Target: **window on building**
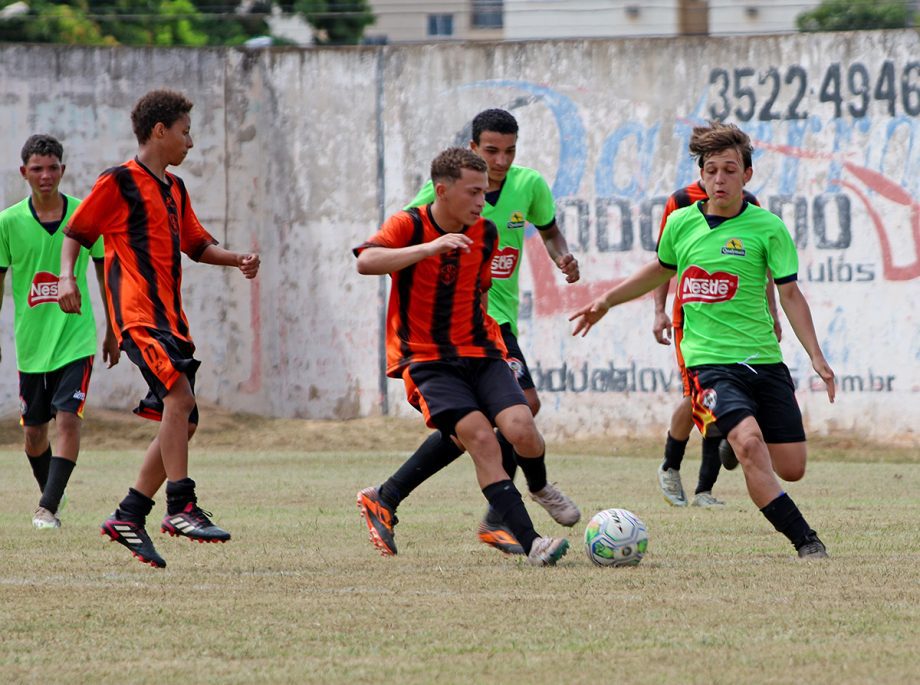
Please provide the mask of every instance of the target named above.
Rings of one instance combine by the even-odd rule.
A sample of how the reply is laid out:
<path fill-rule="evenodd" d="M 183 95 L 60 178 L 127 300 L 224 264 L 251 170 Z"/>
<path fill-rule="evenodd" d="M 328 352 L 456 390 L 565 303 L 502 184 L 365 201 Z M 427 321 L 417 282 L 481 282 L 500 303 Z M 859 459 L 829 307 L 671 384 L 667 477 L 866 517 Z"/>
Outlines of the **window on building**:
<path fill-rule="evenodd" d="M 453 27 L 453 14 L 428 14 L 428 36 L 451 36 L 454 34 Z"/>
<path fill-rule="evenodd" d="M 475 29 L 498 29 L 503 28 L 503 0 L 472 0 L 471 26 Z"/>

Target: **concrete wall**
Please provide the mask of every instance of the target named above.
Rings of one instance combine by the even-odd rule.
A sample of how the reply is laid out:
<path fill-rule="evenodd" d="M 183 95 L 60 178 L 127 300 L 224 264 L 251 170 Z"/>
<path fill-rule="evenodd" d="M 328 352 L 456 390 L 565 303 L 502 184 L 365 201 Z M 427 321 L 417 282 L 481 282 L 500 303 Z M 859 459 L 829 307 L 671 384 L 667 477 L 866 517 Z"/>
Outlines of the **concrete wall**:
<path fill-rule="evenodd" d="M 829 405 L 787 323 L 783 347 L 810 431 L 856 432 L 891 440 L 917 441 L 920 380 L 920 53 L 917 34 L 908 31 L 734 39 L 660 39 L 431 46 L 266 52 L 9 47 L 0 49 L 0 114 L 7 125 L 0 141 L 0 200 L 6 206 L 26 193 L 17 172 L 19 147 L 29 133 L 44 129 L 61 137 L 67 147 L 66 191 L 84 196 L 98 172 L 134 153 L 127 113 L 137 97 L 150 87 L 169 84 L 192 95 L 195 148 L 180 169 L 202 221 L 230 248 L 261 250 L 264 270 L 254 285 L 220 268 L 187 263 L 184 299 L 201 357 L 200 395 L 228 407 L 270 415 L 348 418 L 386 411 L 410 415 L 399 382 L 381 380 L 379 324 L 384 280 L 357 276 L 349 249 L 413 195 L 438 150 L 467 139 L 469 118 L 483 107 L 500 106 L 513 110 L 521 125 L 518 163 L 541 169 L 553 185 L 561 224 L 582 265 L 583 282 L 568 287 L 550 266 L 537 236 L 528 240 L 522 283 L 528 307 L 522 320 L 522 342 L 544 402 L 540 425 L 555 436 L 594 433 L 660 433 L 679 394 L 672 350 L 653 343 L 651 299 L 624 305 L 582 341 L 570 338 L 566 314 L 652 258 L 658 222 L 666 195 L 697 177 L 685 145 L 693 123 L 724 114 L 750 132 L 758 148 L 751 188 L 767 207 L 783 215 L 800 248 L 800 285 L 811 302 L 819 338 L 842 383 L 837 404 Z M 127 407 L 142 391 L 141 377 L 127 362 L 111 372 L 97 367 L 90 403 Z M 14 411 L 16 390 L 11 337 L 10 301 L 0 317 L 4 357 L 0 370 L 0 400 Z"/>

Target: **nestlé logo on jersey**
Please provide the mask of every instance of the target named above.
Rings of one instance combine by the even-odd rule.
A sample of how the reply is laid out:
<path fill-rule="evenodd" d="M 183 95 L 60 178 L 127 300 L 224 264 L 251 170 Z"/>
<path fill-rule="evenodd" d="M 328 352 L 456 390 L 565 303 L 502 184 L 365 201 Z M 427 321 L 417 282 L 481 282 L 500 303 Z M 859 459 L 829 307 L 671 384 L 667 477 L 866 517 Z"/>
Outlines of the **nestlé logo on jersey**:
<path fill-rule="evenodd" d="M 525 221 L 523 213 L 520 211 L 514 211 L 510 216 L 507 225 L 507 229 L 522 229 L 525 225 Z"/>
<path fill-rule="evenodd" d="M 721 253 L 724 255 L 739 256 L 745 256 L 746 252 L 743 246 L 742 240 L 737 238 L 730 238 L 721 249 Z"/>
<path fill-rule="evenodd" d="M 511 277 L 515 270 L 519 259 L 519 250 L 513 247 L 509 246 L 497 251 L 493 258 L 491 267 L 493 279 L 506 279 Z"/>
<path fill-rule="evenodd" d="M 738 288 L 738 276 L 725 272 L 716 272 L 711 274 L 704 269 L 695 265 L 691 265 L 682 274 L 680 284 L 680 299 L 682 303 L 690 303 L 694 302 L 713 303 L 728 301 L 734 297 Z"/>
<path fill-rule="evenodd" d="M 52 273 L 40 271 L 36 273 L 31 284 L 28 299 L 28 303 L 29 307 L 34 307 L 42 304 L 58 302 L 58 276 Z"/>

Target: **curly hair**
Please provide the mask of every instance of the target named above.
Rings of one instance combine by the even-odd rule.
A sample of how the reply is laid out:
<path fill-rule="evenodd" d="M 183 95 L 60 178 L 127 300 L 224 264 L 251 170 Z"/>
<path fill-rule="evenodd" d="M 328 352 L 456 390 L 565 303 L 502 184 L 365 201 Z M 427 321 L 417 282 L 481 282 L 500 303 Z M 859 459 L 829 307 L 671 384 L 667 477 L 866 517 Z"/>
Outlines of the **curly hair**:
<path fill-rule="evenodd" d="M 698 165 L 702 168 L 707 157 L 728 149 L 736 149 L 741 156 L 745 168 L 752 168 L 752 161 L 753 147 L 749 136 L 733 124 L 727 124 L 711 120 L 707 126 L 699 126 L 693 128 L 688 148 L 692 156 L 697 159 Z"/>
<path fill-rule="evenodd" d="M 159 89 L 147 93 L 138 100 L 131 113 L 132 127 L 139 144 L 144 144 L 149 140 L 154 127 L 158 123 L 163 123 L 167 128 L 172 126 L 182 115 L 188 114 L 193 107 L 193 103 L 180 93 L 166 89 Z"/>
<path fill-rule="evenodd" d="M 488 168 L 486 162 L 480 157 L 467 148 L 451 147 L 439 153 L 431 163 L 431 178 L 434 183 L 455 181 L 461 178 L 463 168 L 487 174 Z"/>
<path fill-rule="evenodd" d="M 21 157 L 23 165 L 27 165 L 29 160 L 33 155 L 48 156 L 54 156 L 61 162 L 63 158 L 63 145 L 54 137 L 47 134 L 36 134 L 29 137 L 25 143 L 21 151 Z"/>
<path fill-rule="evenodd" d="M 502 134 L 517 134 L 519 129 L 516 119 L 508 112 L 501 109 L 494 108 L 485 110 L 476 115 L 472 122 L 472 140 L 478 145 L 480 141 L 481 132 L 490 131 Z"/>

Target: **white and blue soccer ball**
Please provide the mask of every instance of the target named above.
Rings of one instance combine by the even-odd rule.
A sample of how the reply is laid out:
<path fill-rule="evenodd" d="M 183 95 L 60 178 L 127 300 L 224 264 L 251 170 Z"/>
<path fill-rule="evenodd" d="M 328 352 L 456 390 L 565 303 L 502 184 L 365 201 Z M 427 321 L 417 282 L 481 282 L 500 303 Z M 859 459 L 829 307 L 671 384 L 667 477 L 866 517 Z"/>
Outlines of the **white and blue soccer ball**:
<path fill-rule="evenodd" d="M 598 512 L 589 521 L 585 530 L 585 548 L 588 558 L 597 566 L 630 566 L 637 565 L 645 554 L 648 544 L 648 533 L 646 525 L 633 513 L 625 509 L 613 508 Z"/>

